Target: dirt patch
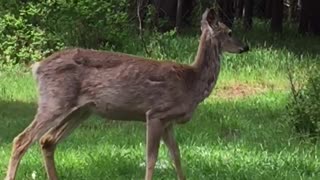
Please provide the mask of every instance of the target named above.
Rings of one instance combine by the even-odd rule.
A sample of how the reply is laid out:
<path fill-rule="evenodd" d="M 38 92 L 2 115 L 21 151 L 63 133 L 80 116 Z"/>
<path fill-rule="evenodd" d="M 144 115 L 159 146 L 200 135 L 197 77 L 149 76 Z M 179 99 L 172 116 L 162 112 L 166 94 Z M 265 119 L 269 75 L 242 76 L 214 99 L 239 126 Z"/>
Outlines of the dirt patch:
<path fill-rule="evenodd" d="M 220 98 L 226 99 L 243 98 L 249 96 L 260 94 L 261 94 L 268 91 L 276 90 L 280 90 L 283 88 L 275 88 L 274 85 L 265 85 L 255 84 L 257 85 L 250 84 L 246 84 L 242 83 L 244 84 L 235 84 L 222 86 L 215 89 L 213 95 Z"/>

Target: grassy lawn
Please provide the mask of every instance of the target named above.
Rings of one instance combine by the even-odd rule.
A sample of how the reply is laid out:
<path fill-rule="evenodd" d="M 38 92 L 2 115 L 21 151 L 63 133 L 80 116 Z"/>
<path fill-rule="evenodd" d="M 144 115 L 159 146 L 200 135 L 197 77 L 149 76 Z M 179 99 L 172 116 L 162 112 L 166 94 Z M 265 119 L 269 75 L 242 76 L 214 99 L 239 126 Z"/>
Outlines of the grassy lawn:
<path fill-rule="evenodd" d="M 320 59 L 320 39 L 311 37 L 295 37 L 291 35 L 283 36 L 268 34 L 266 29 L 262 27 L 250 33 L 239 30 L 239 34 L 249 42 L 251 49 L 250 53 L 238 55 L 224 54 L 222 71 L 216 88 L 210 97 L 200 105 L 191 121 L 185 125 L 176 126 L 176 136 L 180 145 L 183 166 L 187 178 L 196 180 L 203 179 L 253 179 L 320 179 L 320 155 L 319 144 L 315 144 L 301 140 L 300 136 L 293 131 L 291 126 L 285 119 L 286 113 L 285 109 L 289 96 L 289 88 L 285 67 L 287 62 L 295 62 L 294 67 L 299 69 L 299 73 L 303 73 L 305 64 L 315 62 Z M 96 116 L 92 116 L 89 120 L 84 123 L 68 138 L 58 146 L 55 157 L 59 176 L 63 179 L 144 179 L 145 127 L 143 123 L 106 121 Z M 8 69 L 4 68 L 0 69 L 0 179 L 4 178 L 10 154 L 12 139 L 32 121 L 36 108 L 36 96 L 35 83 L 31 77 L 30 72 L 23 72 L 20 67 Z M 174 39 L 167 38 L 165 42 L 169 50 L 165 50 L 162 57 L 154 55 L 157 59 L 168 58 L 188 63 L 193 59 L 197 47 L 198 35 L 191 36 L 180 36 Z M 39 146 L 37 142 L 30 149 L 24 157 L 18 170 L 18 179 L 32 179 L 32 174 L 38 179 L 46 179 Z M 159 158 L 155 172 L 155 179 L 175 179 L 175 174 L 165 146 L 161 144 Z M 145 55 L 141 49 L 136 51 L 135 47 L 140 47 L 133 40 L 123 52 Z"/>

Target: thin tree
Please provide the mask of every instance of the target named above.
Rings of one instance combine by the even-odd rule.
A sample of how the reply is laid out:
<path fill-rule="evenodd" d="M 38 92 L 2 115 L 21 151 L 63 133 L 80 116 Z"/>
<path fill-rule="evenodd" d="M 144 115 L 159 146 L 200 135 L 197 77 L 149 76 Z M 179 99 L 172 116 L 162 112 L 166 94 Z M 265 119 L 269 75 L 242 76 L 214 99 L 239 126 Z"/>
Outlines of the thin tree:
<path fill-rule="evenodd" d="M 180 30 L 182 15 L 182 9 L 184 1 L 185 0 L 177 0 L 177 6 L 176 21 L 176 29 L 178 33 Z"/>
<path fill-rule="evenodd" d="M 238 18 L 242 18 L 243 16 L 244 4 L 244 0 L 236 0 L 235 4 L 236 16 Z"/>

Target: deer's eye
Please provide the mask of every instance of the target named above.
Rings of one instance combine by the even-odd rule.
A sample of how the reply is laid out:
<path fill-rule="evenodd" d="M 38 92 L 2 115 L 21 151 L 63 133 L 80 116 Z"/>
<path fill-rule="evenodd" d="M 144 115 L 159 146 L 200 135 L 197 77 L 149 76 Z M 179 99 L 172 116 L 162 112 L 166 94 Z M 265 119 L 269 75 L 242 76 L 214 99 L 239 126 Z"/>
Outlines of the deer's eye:
<path fill-rule="evenodd" d="M 230 36 L 232 36 L 232 32 L 228 32 L 228 36 L 232 37 Z"/>

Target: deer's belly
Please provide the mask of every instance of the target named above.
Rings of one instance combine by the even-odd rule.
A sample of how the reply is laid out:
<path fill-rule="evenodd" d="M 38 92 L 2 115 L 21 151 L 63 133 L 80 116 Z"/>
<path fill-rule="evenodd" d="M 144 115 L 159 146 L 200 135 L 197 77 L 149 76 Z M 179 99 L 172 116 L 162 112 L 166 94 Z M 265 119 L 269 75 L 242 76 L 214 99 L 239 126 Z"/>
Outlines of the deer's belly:
<path fill-rule="evenodd" d="M 116 107 L 106 104 L 101 105 L 100 103 L 100 105 L 96 107 L 93 111 L 104 118 L 111 120 L 115 120 L 132 121 L 145 121 L 145 114 L 143 111 L 136 109 L 133 107 Z"/>
<path fill-rule="evenodd" d="M 144 115 L 132 112 L 103 112 L 101 113 L 97 113 L 104 118 L 109 119 L 107 120 L 111 120 L 128 121 L 145 121 L 145 117 Z"/>
<path fill-rule="evenodd" d="M 190 121 L 192 117 L 193 112 L 192 111 L 188 111 L 190 112 L 187 112 L 182 116 L 176 119 L 175 122 L 175 123 L 180 124 L 184 124 Z"/>
<path fill-rule="evenodd" d="M 152 105 L 142 101 L 139 103 L 122 102 L 121 99 L 116 103 L 109 102 L 103 101 L 95 101 L 96 107 L 94 108 L 94 112 L 107 119 L 113 120 L 136 121 L 146 121 L 146 115 L 147 111 L 152 109 Z M 156 113 L 160 113 L 159 118 L 165 121 L 169 121 L 175 123 L 182 124 L 187 122 L 191 119 L 193 112 L 193 107 L 185 106 L 178 106 L 180 107 L 173 106 L 171 107 L 169 106 L 166 108 L 168 112 L 162 111 Z"/>

